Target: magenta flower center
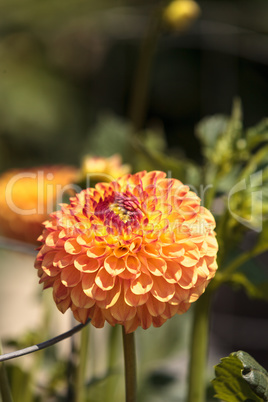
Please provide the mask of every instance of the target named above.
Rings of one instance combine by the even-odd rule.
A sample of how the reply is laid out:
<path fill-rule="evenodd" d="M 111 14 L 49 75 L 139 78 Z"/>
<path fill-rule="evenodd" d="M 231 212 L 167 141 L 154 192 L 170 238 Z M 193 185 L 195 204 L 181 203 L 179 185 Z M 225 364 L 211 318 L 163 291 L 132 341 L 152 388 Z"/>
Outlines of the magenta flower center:
<path fill-rule="evenodd" d="M 112 195 L 110 195 L 103 199 L 100 199 L 95 209 L 95 214 L 105 225 L 108 229 L 109 232 L 114 232 L 114 230 L 121 232 L 124 230 L 128 232 L 131 228 L 136 230 L 140 225 L 141 218 L 144 216 L 140 208 L 139 203 L 136 197 L 131 194 L 114 192 Z"/>

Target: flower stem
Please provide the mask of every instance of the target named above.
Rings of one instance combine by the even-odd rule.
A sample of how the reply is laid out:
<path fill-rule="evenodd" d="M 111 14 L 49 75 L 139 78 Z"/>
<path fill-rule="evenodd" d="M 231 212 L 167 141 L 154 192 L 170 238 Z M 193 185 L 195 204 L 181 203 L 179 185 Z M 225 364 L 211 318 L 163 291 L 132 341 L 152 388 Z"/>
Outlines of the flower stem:
<path fill-rule="evenodd" d="M 206 380 L 205 376 L 207 356 L 208 344 L 209 318 L 209 312 L 211 296 L 211 292 L 208 288 L 206 291 L 195 304 L 192 332 L 190 362 L 188 387 L 188 395 L 187 402 L 205 402 L 206 384 Z"/>
<path fill-rule="evenodd" d="M 129 111 L 129 117 L 133 124 L 135 130 L 140 130 L 143 126 L 146 114 L 148 99 L 148 92 L 150 84 L 150 79 L 153 59 L 161 29 L 163 7 L 166 1 L 164 0 L 154 8 L 148 24 L 147 31 L 142 41 L 134 78 L 133 85 L 132 96 L 130 100 Z"/>
<path fill-rule="evenodd" d="M 124 326 L 122 326 L 123 342 L 124 353 L 125 371 L 125 391 L 126 397 L 125 402 L 136 402 L 136 364 L 135 342 L 134 337 L 134 332 L 126 334 Z"/>
<path fill-rule="evenodd" d="M 75 402 L 84 402 L 85 400 L 85 379 L 86 369 L 88 357 L 89 332 L 89 327 L 90 326 L 85 326 L 81 331 L 79 356 L 79 360 L 77 370 L 77 374 L 75 386 Z"/>
<path fill-rule="evenodd" d="M 0 363 L 0 393 L 3 402 L 13 402 L 8 380 L 6 371 L 4 363 Z M 0 354 L 2 354 L 2 349 L 1 340 L 0 343 Z"/>

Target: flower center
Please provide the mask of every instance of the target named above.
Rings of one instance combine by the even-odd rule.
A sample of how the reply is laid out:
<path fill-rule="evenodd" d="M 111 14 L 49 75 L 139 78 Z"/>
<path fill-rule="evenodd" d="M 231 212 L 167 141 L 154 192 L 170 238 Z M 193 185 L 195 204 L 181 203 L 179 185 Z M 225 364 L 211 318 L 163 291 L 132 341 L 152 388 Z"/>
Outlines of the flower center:
<path fill-rule="evenodd" d="M 118 215 L 121 220 L 125 223 L 130 220 L 130 217 L 128 213 L 127 209 L 126 209 L 122 206 L 116 203 L 112 203 L 111 205 L 110 203 L 109 209 L 112 211 L 117 215 Z"/>
<path fill-rule="evenodd" d="M 127 223 L 127 222 L 139 219 L 142 217 L 142 213 L 140 209 L 139 208 L 138 201 L 135 196 L 129 197 L 127 194 L 115 193 L 115 197 L 113 202 L 109 205 L 109 210 L 113 212 L 123 223 Z"/>

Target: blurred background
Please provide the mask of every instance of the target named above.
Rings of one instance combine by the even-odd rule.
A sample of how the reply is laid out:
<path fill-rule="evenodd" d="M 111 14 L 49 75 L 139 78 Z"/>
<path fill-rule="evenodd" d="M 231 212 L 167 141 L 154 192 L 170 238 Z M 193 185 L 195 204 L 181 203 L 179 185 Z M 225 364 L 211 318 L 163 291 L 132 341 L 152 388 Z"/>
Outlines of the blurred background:
<path fill-rule="evenodd" d="M 85 151 L 92 152 L 90 140 L 94 136 L 101 117 L 106 116 L 106 125 L 110 124 L 111 136 L 113 130 L 112 117 L 128 119 L 136 66 L 141 40 L 147 30 L 151 12 L 157 1 L 97 0 L 70 0 L 63 2 L 59 0 L 36 1 L 28 0 L 1 0 L 0 8 L 0 169 L 54 163 L 78 164 L 81 156 Z M 201 13 L 194 23 L 182 31 L 166 28 L 158 40 L 151 75 L 147 110 L 143 126 L 150 127 L 160 126 L 163 130 L 170 150 L 178 148 L 189 157 L 195 159 L 200 157 L 199 143 L 194 135 L 194 126 L 202 117 L 216 113 L 230 114 L 233 97 L 240 96 L 242 101 L 245 125 L 254 124 L 267 114 L 268 68 L 268 48 L 267 27 L 268 5 L 266 1 L 213 1 L 198 1 Z"/>
<path fill-rule="evenodd" d="M 136 127 L 132 119 L 131 107 L 136 84 L 137 63 L 143 39 L 148 33 L 151 16 L 160 1 L 124 0 L 0 0 L 0 173 L 12 168 L 26 168 L 44 165 L 71 165 L 79 168 L 83 155 L 89 154 L 109 157 L 116 153 L 121 154 L 123 162 L 132 165 L 133 170 L 151 168 L 165 170 L 161 161 L 134 152 L 138 145 L 130 138 L 134 127 L 146 141 L 147 146 L 160 147 L 169 157 L 185 157 L 200 166 L 203 161 L 199 139 L 195 134 L 195 126 L 205 116 L 217 114 L 230 115 L 234 98 L 241 97 L 244 125 L 249 128 L 268 115 L 268 2 L 264 0 L 251 1 L 241 0 L 226 1 L 222 0 L 198 1 L 200 12 L 186 27 L 173 27 L 165 23 L 155 45 L 144 116 Z M 267 327 L 267 303 L 249 300 L 243 291 L 235 293 L 226 285 L 215 296 L 212 317 L 211 363 L 216 364 L 219 358 L 241 348 L 246 350 L 268 368 Z M 6 339 L 15 338 L 30 330 L 38 332 L 43 323 L 37 306 L 41 306 L 40 294 L 35 271 L 32 267 L 34 257 L 19 252 L 15 255 L 4 248 L 1 252 L 2 264 L 0 271 L 0 335 Z M 170 330 L 180 334 L 172 350 L 165 349 L 160 353 L 158 345 L 150 349 L 150 330 L 141 335 L 140 353 L 147 376 L 150 393 L 145 390 L 143 396 L 145 401 L 162 401 L 163 395 L 170 395 L 168 401 L 175 400 L 183 385 L 187 362 L 187 345 L 191 315 L 190 310 L 186 317 L 175 317 L 172 328 L 160 329 L 157 340 L 166 337 Z M 24 279 L 29 285 L 24 287 L 23 302 L 18 309 L 20 287 L 14 287 L 14 280 L 20 282 Z M 70 326 L 69 316 L 61 328 L 57 327 L 56 333 Z M 160 373 L 157 367 L 160 361 L 162 366 Z M 57 322 L 62 319 L 59 312 Z M 169 394 L 165 390 L 170 385 Z M 265 265 L 263 258 L 259 263 Z M 172 171 L 172 162 L 168 169 Z"/>

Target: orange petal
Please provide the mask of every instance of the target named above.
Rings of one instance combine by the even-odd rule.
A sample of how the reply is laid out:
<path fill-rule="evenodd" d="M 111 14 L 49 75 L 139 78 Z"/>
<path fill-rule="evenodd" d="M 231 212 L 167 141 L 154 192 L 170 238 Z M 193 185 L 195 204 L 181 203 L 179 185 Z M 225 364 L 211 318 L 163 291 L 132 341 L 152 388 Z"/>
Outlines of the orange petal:
<path fill-rule="evenodd" d="M 93 258 L 97 258 L 102 257 L 107 253 L 108 249 L 108 247 L 102 246 L 94 246 L 87 249 L 87 253 L 88 257 Z"/>
<path fill-rule="evenodd" d="M 157 276 L 161 276 L 165 273 L 167 266 L 166 262 L 164 259 L 160 258 L 147 258 L 147 265 L 148 269 L 153 275 Z"/>
<path fill-rule="evenodd" d="M 80 272 L 73 266 L 75 265 L 72 265 L 62 269 L 61 274 L 61 281 L 63 285 L 69 287 L 73 287 L 77 285 L 81 280 L 82 276 Z"/>
<path fill-rule="evenodd" d="M 170 304 L 174 304 L 178 305 L 179 304 L 183 301 L 189 300 L 190 292 L 190 291 L 191 290 L 182 288 L 179 284 L 175 284 L 175 293 L 173 297 L 169 302 Z"/>
<path fill-rule="evenodd" d="M 57 308 L 58 308 L 60 312 L 64 314 L 71 305 L 71 298 L 68 296 L 67 298 L 59 302 L 56 302 Z"/>
<path fill-rule="evenodd" d="M 93 286 L 92 291 L 93 299 L 95 299 L 97 301 L 103 301 L 105 300 L 107 296 L 107 292 L 103 290 L 96 285 L 96 282 Z"/>
<path fill-rule="evenodd" d="M 129 255 L 126 260 L 126 267 L 129 272 L 136 275 L 139 272 L 141 264 L 139 259 L 135 256 Z"/>
<path fill-rule="evenodd" d="M 69 296 L 70 290 L 62 284 L 60 278 L 59 278 L 54 282 L 53 289 L 53 296 L 56 302 L 56 303 L 60 301 L 65 299 L 65 298 Z"/>
<path fill-rule="evenodd" d="M 162 302 L 164 302 L 168 301 L 172 298 L 175 293 L 175 289 L 174 284 L 170 283 L 169 283 L 162 277 L 156 276 L 154 276 L 153 282 L 153 286 L 151 290 L 151 294 L 157 299 Z"/>
<path fill-rule="evenodd" d="M 102 308 L 107 309 L 114 305 L 117 301 L 121 292 L 121 282 L 119 278 L 120 277 L 115 277 L 115 281 L 114 285 L 112 289 L 106 292 L 106 296 L 104 300 L 102 301 L 98 301 L 98 306 Z"/>
<path fill-rule="evenodd" d="M 82 278 L 82 288 L 84 292 L 88 297 L 93 298 L 92 290 L 95 284 L 95 275 L 94 273 L 92 274 L 84 274 Z"/>
<path fill-rule="evenodd" d="M 189 302 L 191 303 L 196 301 L 204 292 L 209 282 L 207 281 L 205 281 L 198 286 L 192 289 L 194 290 L 191 293 L 191 297 L 190 295 Z"/>
<path fill-rule="evenodd" d="M 95 301 L 87 296 L 86 295 L 83 290 L 81 282 L 80 281 L 71 291 L 71 299 L 74 304 L 79 308 L 88 308 L 92 307 L 95 303 Z"/>
<path fill-rule="evenodd" d="M 183 245 L 179 244 L 170 244 L 172 245 L 162 247 L 162 254 L 164 257 L 173 258 L 179 258 L 183 256 L 184 252 Z"/>
<path fill-rule="evenodd" d="M 123 323 L 126 321 L 130 320 L 135 316 L 136 312 L 136 308 L 131 306 L 129 306 L 125 303 L 124 296 L 121 291 L 119 298 L 115 304 L 110 308 L 110 311 L 112 315 L 119 323 Z"/>
<path fill-rule="evenodd" d="M 50 232 L 46 238 L 45 243 L 47 246 L 51 247 L 55 247 L 57 243 L 59 236 L 59 232 L 57 231 L 52 231 L 54 232 Z"/>
<path fill-rule="evenodd" d="M 75 258 L 74 263 L 74 265 L 79 271 L 88 273 L 97 271 L 97 270 L 99 267 L 99 262 L 98 260 L 93 258 L 89 258 L 86 254 L 82 254 Z"/>
<path fill-rule="evenodd" d="M 64 244 L 65 251 L 69 254 L 73 255 L 78 254 L 80 253 L 82 249 L 81 245 L 79 245 L 75 239 L 68 239 Z"/>
<path fill-rule="evenodd" d="M 55 256 L 57 253 L 56 251 L 51 251 L 47 253 L 46 253 L 43 258 L 42 264 L 42 268 L 44 268 L 49 267 L 53 265 L 53 261 Z"/>
<path fill-rule="evenodd" d="M 177 312 L 179 310 L 178 305 L 172 305 L 168 303 L 165 304 L 165 309 L 163 313 L 162 312 L 161 317 L 165 319 L 169 319 L 174 316 Z"/>
<path fill-rule="evenodd" d="M 149 293 L 147 293 L 139 295 L 134 294 L 131 290 L 129 284 L 127 286 L 127 282 L 125 280 L 125 285 L 124 292 L 125 302 L 130 306 L 132 306 L 136 307 L 142 305 L 147 302 L 149 295 Z"/>
<path fill-rule="evenodd" d="M 139 237 L 138 237 L 132 241 L 129 248 L 131 252 L 132 251 L 134 253 L 139 251 L 141 247 L 142 241 L 143 240 Z"/>
<path fill-rule="evenodd" d="M 128 254 L 129 252 L 129 248 L 126 246 L 119 246 L 121 247 L 116 247 L 114 250 L 114 255 L 118 258 L 120 258 Z"/>
<path fill-rule="evenodd" d="M 145 246 L 144 244 L 143 251 L 148 255 L 154 257 L 159 257 L 160 253 L 161 246 L 158 244 L 146 244 Z"/>
<path fill-rule="evenodd" d="M 203 258 L 201 259 L 200 259 L 196 265 L 198 277 L 199 276 L 203 278 L 208 278 L 210 274 L 209 270 L 207 266 L 206 260 Z"/>
<path fill-rule="evenodd" d="M 111 276 L 106 270 L 103 266 L 98 272 L 95 278 L 95 282 L 99 288 L 100 288 L 105 291 L 112 289 L 114 285 L 115 281 L 115 276 Z"/>
<path fill-rule="evenodd" d="M 123 259 L 116 258 L 115 256 L 108 256 L 104 261 L 104 266 L 106 270 L 110 275 L 115 276 L 119 274 L 124 271 L 125 267 L 125 263 Z"/>
<path fill-rule="evenodd" d="M 183 288 L 186 289 L 188 289 L 192 287 L 196 284 L 198 277 L 196 267 L 183 267 L 182 271 L 182 275 L 179 281 L 179 285 Z"/>
<path fill-rule="evenodd" d="M 182 275 L 182 269 L 181 265 L 177 262 L 173 260 L 169 261 L 167 261 L 167 267 L 164 277 L 168 283 L 177 283 L 180 279 Z"/>
<path fill-rule="evenodd" d="M 149 312 L 152 316 L 158 316 L 162 314 L 165 309 L 165 303 L 162 302 L 158 300 L 150 294 L 149 297 L 149 298 L 146 304 Z"/>
<path fill-rule="evenodd" d="M 73 264 L 74 258 L 75 257 L 71 255 L 66 253 L 63 249 L 62 251 L 57 252 L 54 258 L 53 264 L 59 267 L 59 268 L 63 268 L 69 265 Z"/>
<path fill-rule="evenodd" d="M 135 315 L 132 319 L 127 321 L 124 323 L 124 327 L 125 331 L 127 334 L 135 331 L 139 325 L 139 320 L 137 316 Z"/>
<path fill-rule="evenodd" d="M 151 326 L 152 322 L 152 317 L 148 311 L 147 307 L 146 305 L 142 305 L 144 306 L 137 307 L 137 315 L 140 321 L 140 325 L 143 329 L 147 329 Z"/>
<path fill-rule="evenodd" d="M 90 314 L 90 310 L 89 309 L 79 308 L 72 308 L 73 314 L 76 320 L 84 324 L 85 324 Z"/>
<path fill-rule="evenodd" d="M 152 317 L 152 322 L 154 327 L 161 327 L 166 321 L 167 320 L 160 316 L 156 317 Z"/>
<path fill-rule="evenodd" d="M 151 276 L 141 272 L 140 276 L 131 282 L 131 283 L 130 287 L 132 292 L 137 295 L 141 295 L 146 293 L 150 291 L 152 289 L 153 285 L 153 281 Z"/>

